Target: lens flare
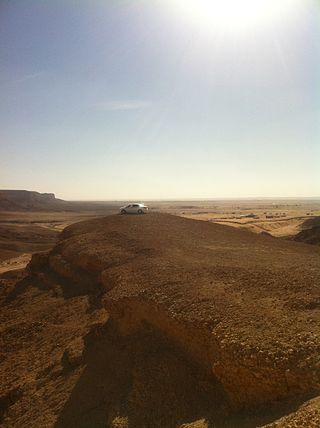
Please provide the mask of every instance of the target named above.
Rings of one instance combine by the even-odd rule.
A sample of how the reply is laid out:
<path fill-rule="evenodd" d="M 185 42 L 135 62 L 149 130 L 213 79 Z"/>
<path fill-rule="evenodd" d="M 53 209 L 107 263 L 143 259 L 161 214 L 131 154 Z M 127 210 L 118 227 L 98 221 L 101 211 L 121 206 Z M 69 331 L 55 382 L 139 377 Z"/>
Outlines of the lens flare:
<path fill-rule="evenodd" d="M 179 15 L 190 23 L 206 31 L 220 31 L 233 33 L 237 34 L 261 30 L 269 26 L 279 22 L 283 22 L 291 18 L 293 12 L 297 12 L 297 4 L 302 1 L 296 0 L 174 0 L 171 5 Z"/>

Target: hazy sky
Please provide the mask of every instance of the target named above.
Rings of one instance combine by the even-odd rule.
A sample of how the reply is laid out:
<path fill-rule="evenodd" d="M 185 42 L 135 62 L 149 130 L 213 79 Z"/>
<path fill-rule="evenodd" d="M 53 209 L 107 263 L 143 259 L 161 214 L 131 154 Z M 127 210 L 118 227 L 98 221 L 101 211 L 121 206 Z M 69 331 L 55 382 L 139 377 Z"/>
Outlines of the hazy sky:
<path fill-rule="evenodd" d="M 54 192 L 57 196 L 68 199 L 120 199 L 283 196 L 320 196 L 320 3 L 316 0 L 277 0 L 284 5 L 277 9 L 275 0 L 269 0 L 274 10 L 258 14 L 248 9 L 249 19 L 242 10 L 230 15 L 228 10 L 208 9 L 209 0 L 198 0 L 203 6 L 194 6 L 194 0 L 89 0 L 0 0 L 0 187 Z"/>

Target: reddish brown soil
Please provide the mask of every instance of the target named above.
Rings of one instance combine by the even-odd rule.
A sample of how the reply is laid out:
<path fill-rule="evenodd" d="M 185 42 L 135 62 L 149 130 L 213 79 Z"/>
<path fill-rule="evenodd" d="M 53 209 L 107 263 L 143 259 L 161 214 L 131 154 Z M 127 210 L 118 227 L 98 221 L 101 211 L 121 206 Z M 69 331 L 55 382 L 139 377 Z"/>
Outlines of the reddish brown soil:
<path fill-rule="evenodd" d="M 4 426 L 109 427 L 176 427 L 185 425 L 197 427 L 257 427 L 293 411 L 306 400 L 320 393 L 319 335 L 320 317 L 320 248 L 306 244 L 280 240 L 224 226 L 155 213 L 145 216 L 112 216 L 71 225 L 62 233 L 61 240 L 49 254 L 34 257 L 29 267 L 30 274 L 17 282 L 12 273 L 1 280 L 1 377 L 0 405 Z M 317 417 L 308 412 L 308 419 L 315 421 Z"/>

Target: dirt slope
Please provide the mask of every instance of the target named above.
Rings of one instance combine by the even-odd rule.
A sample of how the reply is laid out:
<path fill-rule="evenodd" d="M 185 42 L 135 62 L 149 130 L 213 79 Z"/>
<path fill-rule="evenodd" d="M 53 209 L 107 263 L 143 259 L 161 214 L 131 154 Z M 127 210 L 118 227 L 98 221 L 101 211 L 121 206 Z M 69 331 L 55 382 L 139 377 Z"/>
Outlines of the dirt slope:
<path fill-rule="evenodd" d="M 7 374 L 1 390 L 4 426 L 46 426 L 175 427 L 179 426 L 252 427 L 260 426 L 296 409 L 303 401 L 320 393 L 319 329 L 320 323 L 320 249 L 306 244 L 279 240 L 224 226 L 157 213 L 144 216 L 115 216 L 78 223 L 64 230 L 59 243 L 47 254 L 34 256 L 29 266 L 29 275 L 16 284 L 3 278 L 3 296 L 2 326 L 5 339 L 2 369 Z"/>
<path fill-rule="evenodd" d="M 302 229 L 304 229 L 302 231 L 297 234 L 292 238 L 294 241 L 303 242 L 314 245 L 320 245 L 320 217 L 315 217 L 304 222 Z"/>

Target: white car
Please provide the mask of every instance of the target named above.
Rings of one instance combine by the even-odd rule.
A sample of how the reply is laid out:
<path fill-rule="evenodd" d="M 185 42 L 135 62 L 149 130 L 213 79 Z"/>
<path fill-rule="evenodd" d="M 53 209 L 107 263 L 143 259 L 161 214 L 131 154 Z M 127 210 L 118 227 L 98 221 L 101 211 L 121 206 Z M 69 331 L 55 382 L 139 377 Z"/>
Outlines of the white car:
<path fill-rule="evenodd" d="M 148 211 L 148 207 L 142 203 L 132 203 L 128 205 L 120 208 L 120 213 L 123 214 L 146 214 Z"/>

